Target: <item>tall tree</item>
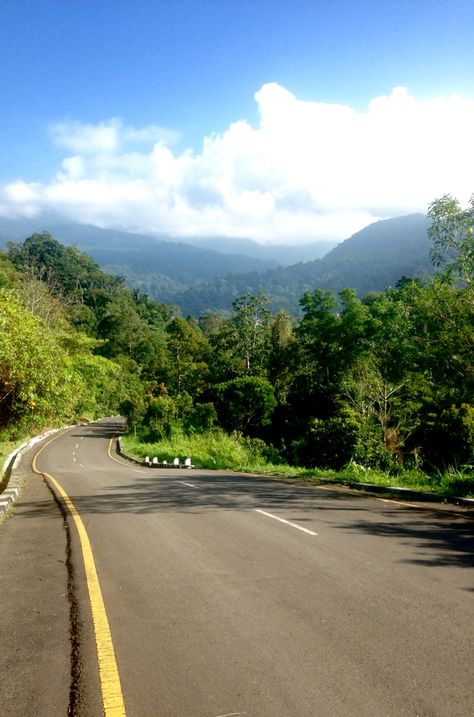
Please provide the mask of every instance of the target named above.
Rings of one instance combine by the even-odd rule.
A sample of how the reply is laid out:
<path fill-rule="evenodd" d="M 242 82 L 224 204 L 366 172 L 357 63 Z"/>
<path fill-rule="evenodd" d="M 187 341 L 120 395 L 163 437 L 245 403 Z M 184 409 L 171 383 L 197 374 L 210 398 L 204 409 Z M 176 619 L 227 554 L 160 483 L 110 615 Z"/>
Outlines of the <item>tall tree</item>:
<path fill-rule="evenodd" d="M 304 420 L 309 416 L 328 417 L 335 408 L 335 391 L 340 353 L 338 330 L 339 319 L 337 313 L 337 302 L 333 292 L 318 289 L 311 293 L 307 291 L 300 301 L 303 311 L 303 318 L 295 329 L 294 378 L 289 399 L 296 417 Z"/>
<path fill-rule="evenodd" d="M 269 303 L 267 298 L 263 293 L 253 296 L 248 293 L 233 301 L 233 312 L 231 317 L 222 323 L 220 330 L 211 334 L 210 339 L 211 346 L 215 349 L 215 373 L 219 380 L 230 379 L 234 377 L 251 376 L 265 376 L 268 358 L 271 327 L 271 313 L 268 307 Z"/>
<path fill-rule="evenodd" d="M 474 194 L 470 199 L 467 209 L 462 209 L 458 200 L 447 193 L 429 205 L 428 215 L 432 223 L 428 231 L 429 236 L 432 242 L 431 255 L 434 264 L 444 268 L 444 273 L 447 278 L 470 284 L 474 278 Z"/>
<path fill-rule="evenodd" d="M 179 394 L 185 391 L 194 397 L 202 393 L 209 370 L 207 362 L 209 353 L 209 345 L 196 322 L 187 320 L 179 316 L 172 319 L 167 326 L 169 361 L 167 368 L 167 385 L 175 393 Z"/>

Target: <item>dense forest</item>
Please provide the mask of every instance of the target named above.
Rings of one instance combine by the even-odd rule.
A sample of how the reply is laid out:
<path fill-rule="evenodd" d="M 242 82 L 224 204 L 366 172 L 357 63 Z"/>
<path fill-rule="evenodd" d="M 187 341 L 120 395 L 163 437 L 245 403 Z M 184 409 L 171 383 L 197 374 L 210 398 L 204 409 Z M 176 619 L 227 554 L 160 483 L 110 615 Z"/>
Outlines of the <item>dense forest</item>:
<path fill-rule="evenodd" d="M 431 255 L 438 272 L 430 278 L 401 278 L 396 287 L 359 297 L 353 288 L 342 289 L 337 295 L 317 286 L 301 295 L 299 320 L 282 311 L 272 312 L 265 293 L 246 293 L 234 300 L 231 315 L 208 312 L 195 320 L 126 286 L 122 278 L 104 273 L 95 262 L 74 246 L 64 247 L 47 233 L 33 235 L 0 254 L 0 434 L 3 439 L 63 422 L 120 412 L 127 417 L 129 428 L 145 438 L 156 439 L 178 432 L 192 434 L 213 430 L 231 432 L 263 443 L 272 456 L 298 465 L 340 468 L 352 460 L 367 466 L 386 468 L 411 461 L 429 471 L 451 465 L 471 467 L 474 461 L 474 381 L 473 358 L 474 318 L 474 202 L 465 210 L 450 196 L 434 201 L 429 210 Z"/>

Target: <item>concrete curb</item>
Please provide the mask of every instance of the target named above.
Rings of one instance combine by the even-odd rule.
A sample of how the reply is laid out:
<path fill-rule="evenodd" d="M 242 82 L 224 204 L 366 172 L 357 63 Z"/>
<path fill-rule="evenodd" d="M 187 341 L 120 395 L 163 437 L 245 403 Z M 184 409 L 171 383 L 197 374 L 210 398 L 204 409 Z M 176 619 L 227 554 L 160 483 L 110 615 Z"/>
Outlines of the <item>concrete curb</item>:
<path fill-rule="evenodd" d="M 196 467 L 191 464 L 187 465 L 180 463 L 178 466 L 173 463 L 165 463 L 161 462 L 153 463 L 152 461 L 148 460 L 141 461 L 130 455 L 126 453 L 123 449 L 121 439 L 122 438 L 118 437 L 116 445 L 116 450 L 117 454 L 129 461 L 137 465 L 153 469 L 159 469 L 157 468 L 166 469 L 192 469 Z"/>
<path fill-rule="evenodd" d="M 20 492 L 20 483 L 17 468 L 21 459 L 20 454 L 21 446 L 20 448 L 12 452 L 7 458 L 3 466 L 0 477 L 2 481 L 4 477 L 8 478 L 7 488 L 0 495 L 0 517 L 5 514 L 5 513 L 18 496 Z"/>
<path fill-rule="evenodd" d="M 138 465 L 143 466 L 143 462 L 126 453 L 123 449 L 122 447 L 121 438 L 119 437 L 116 442 L 116 450 L 117 454 L 129 461 L 133 463 Z"/>
<path fill-rule="evenodd" d="M 8 480 L 7 487 L 0 495 L 0 519 L 16 500 L 21 492 L 21 478 L 20 465 L 23 455 L 38 443 L 49 436 L 63 429 L 59 428 L 57 429 L 52 429 L 23 443 L 8 456 L 3 465 L 0 475 L 0 480 L 7 476 Z"/>

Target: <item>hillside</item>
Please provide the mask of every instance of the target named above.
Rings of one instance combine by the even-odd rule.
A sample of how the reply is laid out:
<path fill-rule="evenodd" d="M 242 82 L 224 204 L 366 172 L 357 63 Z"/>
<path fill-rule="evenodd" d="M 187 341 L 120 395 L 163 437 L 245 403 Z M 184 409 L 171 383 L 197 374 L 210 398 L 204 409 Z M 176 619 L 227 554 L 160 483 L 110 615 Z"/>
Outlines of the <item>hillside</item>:
<path fill-rule="evenodd" d="M 299 309 L 299 300 L 304 292 L 318 288 L 339 291 L 347 287 L 355 288 L 360 297 L 372 291 L 382 291 L 389 286 L 394 286 L 401 277 L 423 276 L 434 272 L 429 256 L 430 243 L 427 237 L 428 220 L 422 213 L 407 216 L 376 222 L 358 232 L 337 246 L 321 259 L 284 268 L 280 267 L 260 274 L 235 274 L 193 287 L 175 297 L 175 302 L 180 305 L 185 313 L 199 315 L 206 311 L 228 309 L 236 297 L 247 292 L 254 293 L 261 291 L 268 295 L 274 310 L 283 308 L 291 313 L 297 313 Z"/>
<path fill-rule="evenodd" d="M 0 219 L 0 242 L 23 240 L 28 234 L 47 228 L 56 239 L 66 245 L 74 244 L 93 258 L 104 271 L 124 277 L 127 283 L 163 303 L 179 305 L 184 313 L 196 316 L 210 311 L 229 310 L 235 298 L 244 294 L 263 292 L 268 295 L 274 310 L 282 308 L 294 314 L 299 312 L 299 300 L 305 291 L 319 288 L 337 291 L 353 286 L 361 297 L 372 291 L 381 291 L 394 284 L 403 276 L 423 276 L 434 271 L 429 258 L 428 220 L 422 213 L 373 223 L 336 246 L 320 259 L 277 266 L 275 260 L 248 256 L 245 251 L 264 252 L 271 247 L 264 248 L 249 240 L 193 239 L 195 243 L 201 242 L 213 247 L 221 247 L 222 251 L 149 236 L 99 228 L 94 226 L 61 222 L 56 215 L 44 216 L 40 219 L 12 220 Z M 291 252 L 290 247 L 276 247 L 283 251 Z M 316 245 L 308 245 L 307 250 L 316 251 Z M 303 247 L 295 247 L 295 257 Z M 240 245 L 244 253 L 235 253 Z"/>
<path fill-rule="evenodd" d="M 218 276 L 234 272 L 244 273 L 263 271 L 278 265 L 275 260 L 250 257 L 243 254 L 224 254 L 212 249 L 205 249 L 150 236 L 99 228 L 95 226 L 60 222 L 53 216 L 46 216 L 39 219 L 23 220 L 0 220 L 0 242 L 5 244 L 7 240 L 21 241 L 31 233 L 47 231 L 64 245 L 75 245 L 94 259 L 106 272 L 123 276 L 129 284 L 154 294 L 159 293 L 167 300 L 172 300 L 175 292 L 184 290 L 197 281 L 209 281 Z"/>
<path fill-rule="evenodd" d="M 67 221 L 52 211 L 33 218 L 8 219 L 0 217 L 0 247 L 10 241 L 20 242 L 33 233 L 47 231 L 65 245 L 75 244 L 80 250 L 86 252 L 107 272 L 123 276 L 130 285 L 157 297 L 162 301 L 174 303 L 176 294 L 180 294 L 198 282 L 208 282 L 231 273 L 247 273 L 258 272 L 322 256 L 334 246 L 335 242 L 317 242 L 307 245 L 290 246 L 278 245 L 261 245 L 249 239 L 238 239 L 197 237 L 185 242 L 172 237 L 137 234 Z"/>

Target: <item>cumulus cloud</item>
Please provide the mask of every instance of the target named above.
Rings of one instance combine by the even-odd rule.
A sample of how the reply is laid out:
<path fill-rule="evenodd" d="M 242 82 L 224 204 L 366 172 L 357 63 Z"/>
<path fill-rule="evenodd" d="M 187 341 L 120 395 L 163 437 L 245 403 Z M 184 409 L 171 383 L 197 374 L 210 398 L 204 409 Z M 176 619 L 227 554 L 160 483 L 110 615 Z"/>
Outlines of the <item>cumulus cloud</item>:
<path fill-rule="evenodd" d="M 471 136 L 474 119 L 474 101 L 457 96 L 417 100 L 403 87 L 394 88 L 388 95 L 374 98 L 363 112 L 346 105 L 300 100 L 276 83 L 265 84 L 255 95 L 260 119 L 257 128 L 242 120 L 231 124 L 224 133 L 205 136 L 200 152 L 174 150 L 177 134 L 154 125 L 141 128 L 127 127 L 119 118 L 98 124 L 62 123 L 51 127 L 52 141 L 69 151 L 51 182 L 28 184 L 20 181 L 0 189 L 0 214 L 29 214 L 52 208 L 76 220 L 140 231 L 158 232 L 183 237 L 198 235 L 246 236 L 263 241 L 308 241 L 314 239 L 343 239 L 374 220 L 418 211 L 425 212 L 430 201 L 448 192 L 465 202 L 473 190 L 470 178 L 474 152 Z"/>

